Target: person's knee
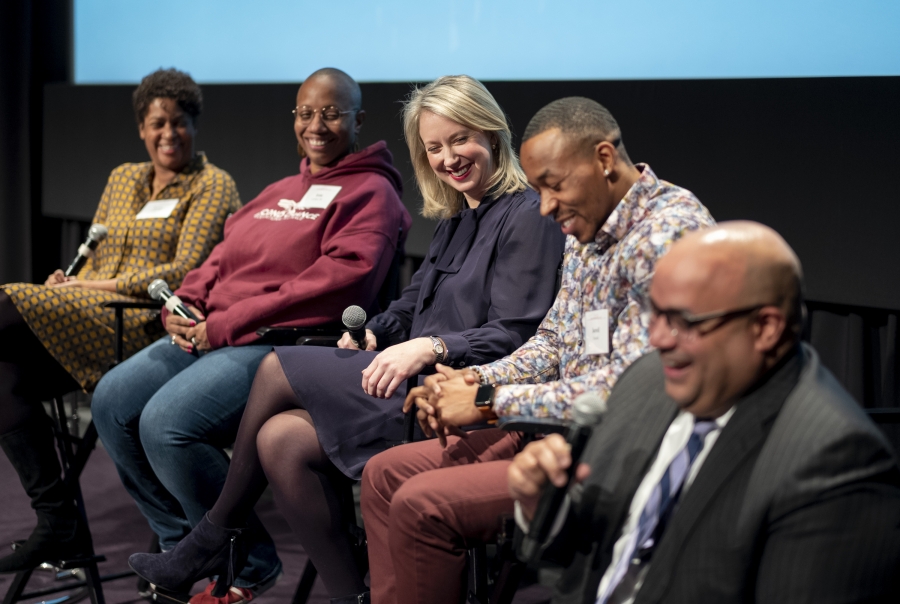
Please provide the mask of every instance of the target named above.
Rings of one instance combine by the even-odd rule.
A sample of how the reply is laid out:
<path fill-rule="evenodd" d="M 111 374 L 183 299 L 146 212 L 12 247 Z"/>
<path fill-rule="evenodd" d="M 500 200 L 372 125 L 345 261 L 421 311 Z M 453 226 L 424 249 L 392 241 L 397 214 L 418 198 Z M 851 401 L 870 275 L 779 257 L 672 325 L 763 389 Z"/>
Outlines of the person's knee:
<path fill-rule="evenodd" d="M 123 397 L 127 391 L 124 380 L 114 370 L 104 376 L 97 385 L 92 395 L 91 402 L 91 417 L 102 436 L 105 431 L 123 427 L 129 421 L 126 412 L 128 406 L 123 404 Z"/>
<path fill-rule="evenodd" d="M 390 500 L 389 487 L 389 482 L 386 478 L 390 468 L 388 461 L 390 451 L 385 451 L 371 458 L 366 464 L 363 470 L 361 482 L 361 496 L 363 500 L 375 494 Z"/>
<path fill-rule="evenodd" d="M 305 435 L 299 434 L 297 422 L 291 417 L 279 414 L 268 419 L 259 430 L 256 441 L 260 462 L 267 471 L 282 464 L 293 465 L 303 460 L 295 459 L 299 455 L 295 452 Z"/>
<path fill-rule="evenodd" d="M 433 509 L 431 501 L 434 491 L 434 484 L 427 475 L 420 474 L 412 477 L 399 486 L 391 499 L 389 516 L 391 528 L 419 533 L 428 523 L 428 519 L 431 515 L 428 510 Z"/>
<path fill-rule="evenodd" d="M 174 411 L 178 401 L 169 400 L 164 396 L 154 396 L 144 408 L 139 420 L 139 432 L 141 443 L 148 455 L 152 457 L 153 452 L 175 445 L 184 445 L 192 439 L 188 436 L 190 429 L 182 425 L 183 421 L 183 415 Z"/>
<path fill-rule="evenodd" d="M 256 373 L 254 380 L 264 380 L 268 381 L 274 378 L 281 377 L 283 378 L 284 372 L 279 359 L 276 353 L 273 351 L 266 354 L 261 361 Z"/>

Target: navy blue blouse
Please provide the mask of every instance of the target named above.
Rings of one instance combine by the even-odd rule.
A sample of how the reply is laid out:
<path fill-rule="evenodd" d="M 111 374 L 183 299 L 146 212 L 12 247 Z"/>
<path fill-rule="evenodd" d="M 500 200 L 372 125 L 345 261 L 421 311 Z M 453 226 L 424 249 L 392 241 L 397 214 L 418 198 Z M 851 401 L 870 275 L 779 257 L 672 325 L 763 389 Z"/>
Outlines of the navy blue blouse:
<path fill-rule="evenodd" d="M 366 325 L 377 337 L 379 350 L 420 336 L 440 336 L 447 345 L 446 365 L 458 367 L 487 363 L 507 355 L 518 348 L 533 335 L 555 298 L 556 273 L 563 254 L 565 236 L 552 220 L 540 216 L 538 195 L 531 188 L 482 202 L 477 208 L 466 208 L 457 215 L 439 222 L 426 258 L 399 299 L 393 302 L 386 311 L 372 318 Z"/>

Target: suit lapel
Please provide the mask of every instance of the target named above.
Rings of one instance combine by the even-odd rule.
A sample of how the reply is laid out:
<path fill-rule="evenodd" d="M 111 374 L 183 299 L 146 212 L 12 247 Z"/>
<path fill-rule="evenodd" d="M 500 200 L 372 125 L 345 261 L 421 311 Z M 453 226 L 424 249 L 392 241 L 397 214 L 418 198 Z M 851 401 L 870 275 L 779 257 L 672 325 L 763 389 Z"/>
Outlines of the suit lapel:
<path fill-rule="evenodd" d="M 658 601 L 664 595 L 672 576 L 678 556 L 682 553 L 685 541 L 696 527 L 704 512 L 720 491 L 725 488 L 738 467 L 763 444 L 778 413 L 784 402 L 784 398 L 770 396 L 768 388 L 762 388 L 742 399 L 732 418 L 722 431 L 691 486 L 680 502 L 653 557 L 652 563 L 636 601 L 641 603 Z"/>
<path fill-rule="evenodd" d="M 611 554 L 613 546 L 621 533 L 622 527 L 627 518 L 632 499 L 649 468 L 655 459 L 664 436 L 678 411 L 677 407 L 658 389 L 649 394 L 643 401 L 633 400 L 623 403 L 632 407 L 633 413 L 627 412 L 628 425 L 620 427 L 612 425 L 607 428 L 618 433 L 612 446 L 612 450 L 628 451 L 625 455 L 611 460 L 609 468 L 614 471 L 599 473 L 599 489 L 595 492 L 596 502 L 590 517 L 603 520 L 603 527 L 594 526 L 594 531 L 602 531 L 600 552 Z M 605 568 L 610 561 L 600 561 L 599 568 Z M 610 404 L 617 404 L 611 397 Z"/>

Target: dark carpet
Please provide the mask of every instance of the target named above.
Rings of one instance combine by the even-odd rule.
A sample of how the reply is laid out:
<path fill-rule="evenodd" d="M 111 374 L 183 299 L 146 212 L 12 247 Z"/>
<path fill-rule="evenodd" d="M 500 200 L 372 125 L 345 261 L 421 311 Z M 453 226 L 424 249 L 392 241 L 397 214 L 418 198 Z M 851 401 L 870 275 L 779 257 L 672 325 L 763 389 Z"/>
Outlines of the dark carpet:
<path fill-rule="evenodd" d="M 99 566 L 101 574 L 110 574 L 127 570 L 127 558 L 132 553 L 147 550 L 151 537 L 150 529 L 135 505 L 122 486 L 111 460 L 102 448 L 93 452 L 82 476 L 81 483 L 96 552 L 106 556 L 107 561 Z M 274 587 L 256 600 L 261 604 L 291 601 L 307 558 L 302 548 L 293 536 L 287 524 L 268 497 L 264 497 L 256 507 L 256 511 L 275 540 L 284 568 L 284 575 Z M 5 455 L 0 455 L 0 547 L 5 548 L 12 540 L 26 538 L 35 525 L 35 518 L 16 475 Z M 135 578 L 131 577 L 104 583 L 103 589 L 107 604 L 145 601 L 138 596 Z M 515 598 L 515 604 L 535 604 L 548 600 L 548 589 L 537 586 L 531 586 L 520 591 Z M 51 572 L 37 571 L 33 576 L 26 590 L 32 590 L 53 584 L 54 578 Z M 321 582 L 317 581 L 309 603 L 323 604 L 329 601 Z M 0 594 L 5 594 L 14 575 L 0 574 Z M 206 585 L 198 583 L 194 591 L 199 591 Z"/>

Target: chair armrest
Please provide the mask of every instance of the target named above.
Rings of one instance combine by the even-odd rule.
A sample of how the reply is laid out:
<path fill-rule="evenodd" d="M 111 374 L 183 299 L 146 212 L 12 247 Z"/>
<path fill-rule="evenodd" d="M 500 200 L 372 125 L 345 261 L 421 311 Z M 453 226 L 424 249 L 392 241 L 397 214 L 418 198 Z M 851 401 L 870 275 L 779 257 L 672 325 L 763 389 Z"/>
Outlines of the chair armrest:
<path fill-rule="evenodd" d="M 114 309 L 115 315 L 115 320 L 114 324 L 115 334 L 115 338 L 114 359 L 110 366 L 110 369 L 123 361 L 124 353 L 123 333 L 124 329 L 124 310 L 129 309 L 139 309 L 157 310 L 163 308 L 163 303 L 155 300 L 143 300 L 141 301 L 113 301 L 102 304 L 104 308 Z"/>
<path fill-rule="evenodd" d="M 890 408 L 869 408 L 865 409 L 866 412 L 873 421 L 877 424 L 896 424 L 900 423 L 900 408 L 888 407 Z"/>
<path fill-rule="evenodd" d="M 148 300 L 146 301 L 113 301 L 102 304 L 104 308 L 121 309 L 161 309 L 164 303 L 154 300 Z"/>
<path fill-rule="evenodd" d="M 256 343 L 261 344 L 269 344 L 282 346 L 309 345 L 335 347 L 345 331 L 339 323 L 314 327 L 263 327 L 258 329 L 256 333 L 260 338 Z"/>
<path fill-rule="evenodd" d="M 532 435 L 544 435 L 554 433 L 565 434 L 570 424 L 569 421 L 550 418 L 537 418 L 526 416 L 509 416 L 500 418 L 497 423 L 498 428 L 508 431 L 514 431 L 521 432 Z"/>

